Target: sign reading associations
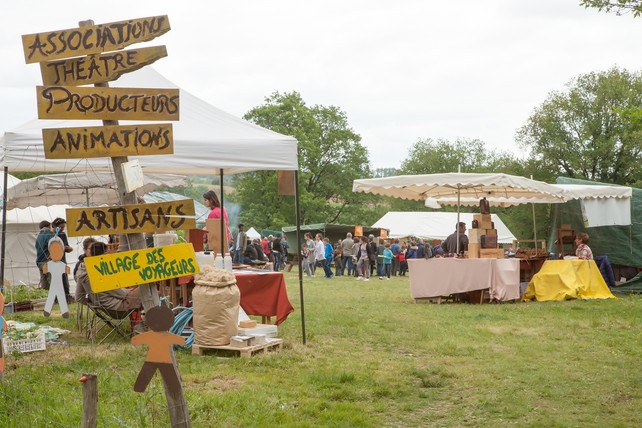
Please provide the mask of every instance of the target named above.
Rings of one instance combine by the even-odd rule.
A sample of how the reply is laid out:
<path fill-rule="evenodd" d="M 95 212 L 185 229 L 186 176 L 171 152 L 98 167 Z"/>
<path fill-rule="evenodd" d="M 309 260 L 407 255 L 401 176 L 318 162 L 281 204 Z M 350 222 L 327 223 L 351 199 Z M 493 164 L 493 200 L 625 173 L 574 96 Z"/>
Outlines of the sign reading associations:
<path fill-rule="evenodd" d="M 92 290 L 96 292 L 101 292 L 185 276 L 193 275 L 200 272 L 192 244 L 188 243 L 179 244 L 160 247 L 114 253 L 109 253 L 92 257 L 85 257 L 85 261 Z"/>
<path fill-rule="evenodd" d="M 179 89 L 119 88 L 47 86 L 36 86 L 37 93 L 38 115 L 39 119 L 85 119 L 108 120 L 141 120 L 162 121 L 166 120 L 179 121 Z"/>
<path fill-rule="evenodd" d="M 119 50 L 136 43 L 146 42 L 164 34 L 170 30 L 169 18 L 164 15 L 96 25 L 84 26 L 77 28 L 25 35 L 22 36 L 24 55 L 27 64 L 100 53 Z"/>
<path fill-rule="evenodd" d="M 191 229 L 196 228 L 194 203 L 193 198 L 175 201 L 135 205 L 77 208 L 70 208 L 66 210 L 67 228 L 67 235 L 71 237 L 78 236 L 119 234 L 148 233 L 164 232 L 168 230 Z"/>
<path fill-rule="evenodd" d="M 109 82 L 117 79 L 123 74 L 135 71 L 160 59 L 167 56 L 167 51 L 165 46 L 152 47 L 120 51 L 99 55 L 93 55 L 55 61 L 44 62 L 40 63 L 43 84 L 47 86 L 75 86 Z"/>
<path fill-rule="evenodd" d="M 80 127 L 46 129 L 42 129 L 44 151 L 46 159 L 61 159 L 128 156 L 154 155 L 173 154 L 173 128 L 170 123 L 123 126 Z"/>

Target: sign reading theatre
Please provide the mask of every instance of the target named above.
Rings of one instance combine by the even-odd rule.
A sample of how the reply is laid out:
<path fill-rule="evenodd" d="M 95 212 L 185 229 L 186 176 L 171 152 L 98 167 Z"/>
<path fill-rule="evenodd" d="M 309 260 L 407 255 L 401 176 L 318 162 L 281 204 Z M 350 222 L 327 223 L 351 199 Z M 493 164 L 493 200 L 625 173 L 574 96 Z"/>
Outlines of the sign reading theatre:
<path fill-rule="evenodd" d="M 136 205 L 78 208 L 70 208 L 66 210 L 67 228 L 67 233 L 69 237 L 78 236 L 117 234 L 150 233 L 164 232 L 168 230 L 191 229 L 196 229 L 194 201 L 190 199 L 176 201 Z"/>
<path fill-rule="evenodd" d="M 99 256 L 84 258 L 86 265 L 91 287 L 94 292 L 101 292 L 180 277 L 197 274 L 199 270 L 192 244 L 184 243 L 174 245 L 115 253 L 110 253 Z"/>
<path fill-rule="evenodd" d="M 161 58 L 167 56 L 166 46 L 160 46 L 113 52 L 104 54 L 40 63 L 43 85 L 79 86 L 107 82 L 118 79 L 121 75 L 137 70 L 156 61 Z"/>

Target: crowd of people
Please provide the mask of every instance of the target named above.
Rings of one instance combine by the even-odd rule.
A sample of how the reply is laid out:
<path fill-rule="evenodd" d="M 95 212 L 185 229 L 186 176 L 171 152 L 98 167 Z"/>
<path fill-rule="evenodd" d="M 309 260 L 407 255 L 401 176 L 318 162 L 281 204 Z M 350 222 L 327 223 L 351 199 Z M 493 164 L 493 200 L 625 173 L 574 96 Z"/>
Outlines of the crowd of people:
<path fill-rule="evenodd" d="M 309 278 L 315 276 L 318 267 L 323 267 L 324 277 L 329 279 L 335 276 L 353 276 L 358 280 L 368 281 L 372 276 L 384 280 L 396 275 L 405 276 L 408 270 L 407 260 L 414 258 L 428 258 L 438 255 L 443 255 L 443 251 L 440 246 L 434 248 L 428 243 L 421 239 L 400 242 L 400 239 L 390 239 L 376 238 L 372 235 L 359 237 L 353 237 L 352 233 L 347 233 L 345 238 L 332 244 L 328 238 L 319 233 L 314 236 L 309 232 L 304 235 L 301 253 L 303 270 Z"/>

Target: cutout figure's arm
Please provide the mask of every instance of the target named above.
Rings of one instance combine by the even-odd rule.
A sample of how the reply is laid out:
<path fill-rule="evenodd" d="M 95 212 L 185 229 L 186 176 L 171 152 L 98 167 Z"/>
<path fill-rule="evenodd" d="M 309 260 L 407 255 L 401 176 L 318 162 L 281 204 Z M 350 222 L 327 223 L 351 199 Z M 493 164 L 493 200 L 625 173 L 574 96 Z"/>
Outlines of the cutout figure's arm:
<path fill-rule="evenodd" d="M 67 264 L 66 267 L 66 274 L 68 274 L 69 276 L 70 272 L 70 268 Z"/>
<path fill-rule="evenodd" d="M 48 263 L 44 263 L 42 268 L 43 272 L 43 273 L 47 273 L 48 272 L 47 267 L 48 267 Z"/>

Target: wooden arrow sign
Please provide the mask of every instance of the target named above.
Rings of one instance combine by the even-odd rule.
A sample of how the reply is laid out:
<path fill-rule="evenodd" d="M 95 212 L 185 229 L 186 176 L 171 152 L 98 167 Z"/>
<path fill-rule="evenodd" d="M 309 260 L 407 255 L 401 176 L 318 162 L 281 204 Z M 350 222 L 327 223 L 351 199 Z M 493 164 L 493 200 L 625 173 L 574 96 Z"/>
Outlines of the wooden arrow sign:
<path fill-rule="evenodd" d="M 86 119 L 109 120 L 179 120 L 179 89 L 116 88 L 45 86 L 37 86 L 38 118 L 43 119 Z"/>
<path fill-rule="evenodd" d="M 169 31 L 170 27 L 168 17 L 164 15 L 96 25 L 93 25 L 44 33 L 22 35 L 23 47 L 26 63 L 33 63 L 100 53 L 119 50 L 136 43 L 149 41 Z"/>
<path fill-rule="evenodd" d="M 44 150 L 46 159 L 63 159 L 126 156 L 156 155 L 173 154 L 173 141 L 172 124 L 166 123 L 152 124 L 124 126 L 82 127 L 42 129 Z"/>
<path fill-rule="evenodd" d="M 135 71 L 160 59 L 167 56 L 166 46 L 157 46 L 109 53 L 56 61 L 44 62 L 40 63 L 42 77 L 44 85 L 79 86 L 107 82 L 118 79 L 123 74 Z"/>

